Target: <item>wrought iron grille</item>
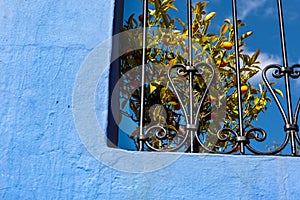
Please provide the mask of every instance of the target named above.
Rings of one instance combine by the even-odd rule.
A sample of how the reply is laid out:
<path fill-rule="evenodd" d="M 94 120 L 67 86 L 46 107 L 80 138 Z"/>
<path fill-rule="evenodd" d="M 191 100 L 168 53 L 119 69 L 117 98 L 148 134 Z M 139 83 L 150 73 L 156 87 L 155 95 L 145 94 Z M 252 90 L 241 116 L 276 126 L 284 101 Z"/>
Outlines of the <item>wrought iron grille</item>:
<path fill-rule="evenodd" d="M 238 31 L 239 21 L 237 17 L 237 0 L 231 0 L 233 26 L 235 63 L 236 83 L 236 99 L 238 114 L 238 124 L 235 128 L 223 126 L 213 134 L 213 139 L 209 139 L 209 136 L 202 133 L 208 130 L 199 130 L 201 122 L 200 111 L 206 106 L 205 101 L 212 86 L 214 80 L 217 75 L 214 67 L 208 62 L 200 62 L 194 63 L 192 43 L 193 30 L 192 23 L 193 19 L 192 8 L 192 0 L 187 0 L 187 48 L 188 58 L 186 64 L 181 64 L 175 63 L 169 67 L 166 73 L 166 81 L 178 101 L 185 125 L 184 127 L 171 128 L 158 122 L 154 123 L 146 122 L 145 118 L 150 115 L 150 111 L 145 109 L 147 94 L 146 86 L 148 80 L 146 76 L 149 71 L 147 60 L 147 36 L 147 28 L 149 8 L 148 0 L 143 0 L 143 11 L 140 17 L 142 28 L 142 43 L 140 56 L 142 65 L 140 70 L 141 84 L 139 94 L 135 93 L 139 101 L 138 116 L 135 120 L 138 127 L 135 132 L 134 136 L 137 141 L 137 149 L 140 151 L 148 150 L 153 151 L 176 151 L 183 149 L 187 152 L 203 152 L 228 154 L 232 153 L 237 154 L 245 154 L 276 155 L 286 148 L 290 147 L 292 156 L 297 156 L 297 144 L 300 144 L 298 117 L 300 109 L 300 98 L 299 98 L 294 111 L 292 99 L 291 80 L 300 78 L 300 64 L 289 66 L 287 55 L 283 14 L 282 0 L 277 0 L 282 55 L 283 65 L 276 64 L 272 64 L 265 67 L 262 72 L 262 78 L 267 88 L 274 100 L 280 112 L 285 124 L 283 130 L 284 141 L 274 149 L 267 151 L 258 150 L 252 145 L 252 141 L 260 142 L 266 140 L 267 134 L 262 128 L 256 127 L 245 128 L 242 98 L 242 88 L 241 71 L 239 53 L 239 41 L 239 35 Z M 267 75 L 271 71 L 274 79 L 284 79 L 285 87 L 286 109 L 279 99 Z M 196 99 L 194 91 L 195 85 L 195 81 L 201 79 L 206 79 L 201 97 Z M 178 78 L 184 78 L 187 83 L 178 88 Z M 225 148 L 218 148 L 218 143 L 231 143 Z M 181 91 L 183 86 L 188 95 L 183 98 L 182 92 Z M 173 140 L 172 146 L 164 143 L 165 140 Z M 115 106 L 116 102 L 112 102 L 110 106 Z M 159 142 L 162 145 L 154 145 Z M 109 130 L 112 131 L 111 124 Z"/>

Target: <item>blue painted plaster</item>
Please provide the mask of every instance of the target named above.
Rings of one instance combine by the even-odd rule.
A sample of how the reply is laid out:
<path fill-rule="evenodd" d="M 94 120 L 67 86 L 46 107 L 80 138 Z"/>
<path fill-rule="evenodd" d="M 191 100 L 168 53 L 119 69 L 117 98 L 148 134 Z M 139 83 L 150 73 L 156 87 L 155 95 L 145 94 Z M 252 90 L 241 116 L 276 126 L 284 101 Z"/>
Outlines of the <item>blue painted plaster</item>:
<path fill-rule="evenodd" d="M 100 162 L 85 148 L 80 139 L 73 118 L 72 94 L 75 80 L 81 65 L 88 54 L 102 41 L 110 37 L 112 31 L 113 1 L 99 0 L 56 1 L 44 0 L 28 0 L 14 1 L 2 0 L 0 4 L 0 100 L 0 199 L 217 199 L 296 199 L 300 194 L 299 189 L 300 175 L 298 171 L 300 164 L 299 158 L 284 157 L 234 156 L 185 154 L 168 166 L 150 173 L 127 173 L 108 167 Z M 103 106 L 98 108 L 103 114 L 100 123 L 105 126 L 107 99 L 107 95 L 103 95 Z M 161 157 L 159 153 L 131 152 L 132 157 L 144 157 L 151 154 L 151 158 Z M 171 158 L 179 155 L 168 153 L 164 155 Z M 100 80 L 107 84 L 107 75 Z M 101 89 L 107 93 L 107 85 Z M 117 158 L 119 150 L 113 150 Z M 129 165 L 123 158 L 124 166 Z"/>

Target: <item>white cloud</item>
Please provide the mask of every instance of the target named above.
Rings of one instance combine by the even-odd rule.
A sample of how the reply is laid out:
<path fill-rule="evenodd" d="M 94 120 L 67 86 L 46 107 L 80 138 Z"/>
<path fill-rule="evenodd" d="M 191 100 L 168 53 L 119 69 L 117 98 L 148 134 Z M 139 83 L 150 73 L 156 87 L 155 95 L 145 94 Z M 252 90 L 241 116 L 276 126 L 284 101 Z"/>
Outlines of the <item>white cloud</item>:
<path fill-rule="evenodd" d="M 279 56 L 265 53 L 260 53 L 260 54 L 258 58 L 258 59 L 261 63 L 261 67 L 263 68 L 270 64 L 277 64 L 281 65 L 282 60 Z"/>
<path fill-rule="evenodd" d="M 265 14 L 267 16 L 268 16 L 272 15 L 277 14 L 274 8 L 272 7 L 270 7 L 266 9 Z"/>
<path fill-rule="evenodd" d="M 298 13 L 294 12 L 288 12 L 287 16 L 289 21 L 296 20 L 300 17 L 299 16 Z"/>
<path fill-rule="evenodd" d="M 258 8 L 263 7 L 267 0 L 242 0 L 244 1 L 239 1 L 238 8 L 239 13 L 238 14 L 238 18 L 243 19 L 244 19 L 250 14 L 258 10 Z"/>

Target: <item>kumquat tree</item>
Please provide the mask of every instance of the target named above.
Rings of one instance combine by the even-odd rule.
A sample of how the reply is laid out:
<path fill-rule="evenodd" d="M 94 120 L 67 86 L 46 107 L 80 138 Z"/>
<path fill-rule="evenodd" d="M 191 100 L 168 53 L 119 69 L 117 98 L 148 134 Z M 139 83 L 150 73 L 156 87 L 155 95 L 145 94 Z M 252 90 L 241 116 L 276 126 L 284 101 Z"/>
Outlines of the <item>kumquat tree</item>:
<path fill-rule="evenodd" d="M 144 92 L 144 97 L 141 96 L 142 89 L 141 82 L 142 76 L 137 66 L 142 66 L 142 48 L 137 49 L 132 46 L 141 46 L 143 41 L 142 36 L 138 30 L 142 28 L 143 22 L 143 15 L 133 14 L 127 19 L 122 31 L 127 31 L 127 37 L 122 46 L 128 50 L 120 57 L 120 74 L 122 78 L 120 85 L 120 104 L 123 115 L 131 118 L 137 125 L 136 129 L 129 134 L 130 138 L 138 145 L 139 137 L 141 98 L 144 98 L 144 112 L 142 125 L 145 131 L 143 139 L 148 143 L 147 151 L 157 150 L 164 151 L 180 150 L 177 146 L 187 138 L 187 120 L 184 113 L 188 106 L 191 93 L 187 89 L 190 83 L 190 78 L 182 66 L 189 66 L 188 31 L 186 23 L 178 17 L 171 17 L 170 10 L 178 10 L 174 4 L 174 0 L 149 0 L 150 5 L 148 11 L 146 61 Z M 193 151 L 198 152 L 212 151 L 217 152 L 224 152 L 236 145 L 235 136 L 229 129 L 238 130 L 238 98 L 236 78 L 236 62 L 234 49 L 235 45 L 239 46 L 241 90 L 243 109 L 243 122 L 245 130 L 253 127 L 253 121 L 258 120 L 259 114 L 265 111 L 271 100 L 268 96 L 268 92 L 264 83 L 253 86 L 250 81 L 261 71 L 259 59 L 260 49 L 251 55 L 245 53 L 246 39 L 252 35 L 252 31 L 239 34 L 239 43 L 234 45 L 234 35 L 233 24 L 229 19 L 225 19 L 218 33 L 211 33 L 210 26 L 213 22 L 216 12 L 206 13 L 207 2 L 198 2 L 192 9 L 193 16 L 192 25 L 192 37 L 193 63 L 198 70 L 198 76 L 194 76 L 192 96 L 194 113 L 193 117 L 197 118 L 196 136 L 203 145 L 194 140 Z M 186 142 L 181 147 L 182 151 L 191 152 L 190 143 Z M 238 28 L 246 26 L 244 22 L 238 20 Z M 220 135 L 223 140 L 218 139 L 217 134 L 220 129 L 224 129 Z M 254 139 L 257 133 L 252 133 L 248 137 Z M 282 92 L 276 88 L 275 92 L 282 96 Z M 197 63 L 207 63 L 201 64 L 197 67 Z M 199 106 L 199 112 L 196 111 Z"/>

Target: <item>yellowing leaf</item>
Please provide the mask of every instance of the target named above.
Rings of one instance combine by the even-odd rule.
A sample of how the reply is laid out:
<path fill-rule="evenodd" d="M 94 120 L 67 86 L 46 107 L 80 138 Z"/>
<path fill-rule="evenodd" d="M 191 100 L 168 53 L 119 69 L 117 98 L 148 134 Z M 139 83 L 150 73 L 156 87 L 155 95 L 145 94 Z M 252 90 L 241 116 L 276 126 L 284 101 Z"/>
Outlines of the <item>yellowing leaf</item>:
<path fill-rule="evenodd" d="M 150 15 L 154 16 L 156 12 L 156 10 L 153 10 L 149 9 Z"/>
<path fill-rule="evenodd" d="M 168 64 L 166 65 L 169 67 L 174 65 L 178 62 L 177 61 L 175 57 L 174 59 L 170 60 Z"/>
<path fill-rule="evenodd" d="M 253 31 L 250 31 L 244 34 L 242 34 L 241 39 L 243 40 L 248 37 L 252 35 L 253 33 Z"/>
<path fill-rule="evenodd" d="M 225 34 L 228 30 L 229 29 L 228 24 L 223 24 L 220 30 L 220 34 L 221 36 Z"/>
<path fill-rule="evenodd" d="M 173 105 L 177 105 L 178 103 L 179 102 L 171 101 L 169 102 L 168 103 L 168 104 Z"/>
<path fill-rule="evenodd" d="M 231 23 L 230 20 L 231 19 L 226 19 L 223 21 L 229 24 Z"/>
<path fill-rule="evenodd" d="M 179 10 L 172 4 L 168 4 L 165 6 L 172 8 L 177 11 Z"/>
<path fill-rule="evenodd" d="M 274 91 L 282 97 L 284 96 L 282 92 L 283 91 L 281 91 L 278 89 L 274 89 Z"/>
<path fill-rule="evenodd" d="M 210 20 L 214 17 L 216 16 L 216 12 L 213 12 L 209 13 L 209 14 L 205 16 L 204 21 L 205 22 L 209 21 Z"/>
<path fill-rule="evenodd" d="M 155 91 L 157 87 L 151 84 L 150 85 L 150 94 L 154 92 Z"/>
<path fill-rule="evenodd" d="M 256 96 L 254 99 L 254 104 L 257 105 L 258 104 L 260 99 L 258 99 L 260 98 Z"/>

